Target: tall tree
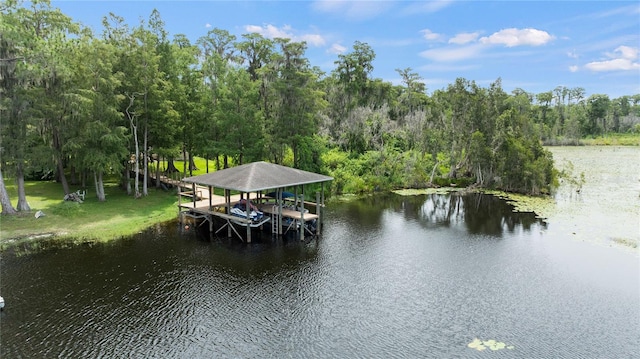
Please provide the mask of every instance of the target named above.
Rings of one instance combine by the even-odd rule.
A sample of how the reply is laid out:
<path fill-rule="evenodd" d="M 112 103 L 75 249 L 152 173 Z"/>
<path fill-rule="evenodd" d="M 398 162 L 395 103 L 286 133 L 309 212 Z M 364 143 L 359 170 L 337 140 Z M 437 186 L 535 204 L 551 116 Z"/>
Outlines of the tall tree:
<path fill-rule="evenodd" d="M 2 210 L 0 214 L 5 215 L 13 215 L 17 213 L 16 209 L 12 205 L 8 192 L 6 188 L 2 174 L 2 169 L 0 166 L 0 204 Z"/>
<path fill-rule="evenodd" d="M 76 75 L 81 78 L 76 82 L 85 89 L 78 92 L 81 99 L 81 104 L 75 112 L 81 126 L 81 134 L 69 143 L 72 147 L 75 143 L 75 150 L 78 154 L 80 164 L 85 169 L 90 170 L 93 174 L 96 196 L 99 201 L 105 201 L 104 180 L 104 174 L 120 173 L 124 161 L 127 157 L 127 130 L 122 121 L 122 114 L 119 110 L 119 104 L 125 97 L 119 93 L 119 88 L 122 78 L 122 73 L 114 71 L 114 64 L 117 59 L 117 54 L 112 44 L 96 39 L 91 36 L 84 36 L 74 51 L 76 55 Z"/>
<path fill-rule="evenodd" d="M 369 77 L 373 69 L 373 61 L 375 58 L 375 53 L 371 47 L 366 43 L 355 41 L 352 51 L 346 54 L 340 54 L 337 61 L 335 61 L 336 67 L 335 71 L 341 84 L 345 86 L 346 93 L 350 96 L 356 96 L 358 105 L 366 105 L 367 101 Z"/>
<path fill-rule="evenodd" d="M 203 133 L 207 137 L 200 140 L 203 153 L 208 157 L 213 156 L 216 160 L 217 167 L 220 168 L 219 155 L 224 154 L 226 166 L 228 153 L 223 144 L 226 131 L 223 126 L 223 120 L 219 118 L 219 109 L 224 85 L 224 80 L 232 63 L 243 61 L 236 53 L 238 46 L 235 42 L 236 37 L 225 30 L 216 28 L 209 31 L 206 36 L 199 38 L 197 42 L 200 58 L 202 92 L 200 105 Z M 251 47 L 247 44 L 245 51 L 250 51 Z"/>
<path fill-rule="evenodd" d="M 403 69 L 396 69 L 395 71 L 401 76 L 404 87 L 399 95 L 398 102 L 401 107 L 399 115 L 400 121 L 405 116 L 413 113 L 422 110 L 427 101 L 426 90 L 426 86 L 422 77 L 410 68 Z"/>
<path fill-rule="evenodd" d="M 611 103 L 611 102 L 608 96 L 603 94 L 595 94 L 590 96 L 587 100 L 587 113 L 589 122 L 588 123 L 586 130 L 588 134 L 594 135 L 601 131 L 607 132 L 607 126 L 606 119 Z M 598 121 L 602 122 L 600 128 L 598 128 Z"/>
<path fill-rule="evenodd" d="M 69 193 L 69 188 L 64 172 L 66 157 L 64 146 L 67 138 L 74 128 L 69 126 L 69 116 L 73 101 L 72 85 L 70 79 L 70 67 L 67 55 L 73 43 L 67 37 L 68 33 L 78 33 L 79 27 L 57 9 L 52 9 L 48 1 L 35 1 L 30 3 L 30 7 L 22 7 L 20 2 L 11 2 L 2 8 L 4 20 L 0 22 L 0 53 L 2 69 L 0 78 L 7 118 L 6 126 L 10 131 L 11 141 L 7 142 L 6 132 L 4 133 L 8 151 L 4 155 L 9 155 L 12 161 L 18 186 L 18 210 L 26 211 L 30 210 L 26 198 L 24 186 L 24 169 L 27 152 L 27 128 L 41 128 L 52 148 L 57 165 L 58 177 L 62 183 L 64 194 Z"/>
<path fill-rule="evenodd" d="M 257 81 L 259 77 L 258 72 L 269 60 L 273 51 L 273 42 L 270 40 L 257 33 L 242 34 L 244 40 L 236 44 L 236 48 L 242 53 L 242 61 L 246 65 L 252 81 Z"/>
<path fill-rule="evenodd" d="M 262 118 L 265 123 L 265 129 L 268 124 L 273 124 L 276 120 L 274 110 L 276 100 L 273 93 L 273 84 L 276 80 L 277 76 L 273 68 L 266 68 L 268 64 L 271 64 L 276 50 L 274 41 L 268 39 L 257 33 L 242 34 L 244 40 L 236 44 L 237 49 L 241 52 L 242 63 L 246 65 L 251 80 L 258 83 L 260 101 L 259 106 Z M 265 142 L 273 143 L 273 141 L 266 140 Z"/>
<path fill-rule="evenodd" d="M 275 153 L 281 154 L 275 158 L 277 162 L 282 162 L 285 147 L 290 147 L 293 153 L 293 165 L 299 169 L 301 145 L 305 139 L 314 135 L 318 129 L 318 113 L 324 105 L 323 94 L 318 87 L 317 73 L 310 67 L 308 59 L 305 57 L 306 43 L 302 42 L 293 42 L 287 39 L 276 39 L 280 51 L 273 58 L 270 64 L 271 76 L 275 77 L 272 87 L 276 103 L 276 119 L 268 129 L 271 138 L 275 143 Z"/>
<path fill-rule="evenodd" d="M 225 156 L 234 157 L 237 164 L 242 164 L 246 161 L 253 161 L 261 159 L 264 153 L 263 149 L 264 143 L 264 126 L 258 106 L 259 102 L 258 83 L 251 81 L 247 70 L 240 68 L 230 67 L 226 73 L 220 93 L 220 99 L 216 116 L 220 121 L 220 127 L 225 130 L 226 134 L 221 140 L 221 148 Z"/>
<path fill-rule="evenodd" d="M 125 41 L 125 52 L 122 57 L 127 61 L 121 64 L 124 77 L 122 91 L 128 98 L 124 112 L 131 128 L 133 143 L 133 153 L 134 189 L 133 193 L 136 198 L 146 194 L 146 177 L 147 149 L 148 133 L 152 114 L 159 108 L 163 98 L 161 89 L 165 84 L 165 80 L 159 68 L 161 56 L 157 53 L 158 40 L 157 35 L 148 30 L 142 22 Z M 143 171 L 143 191 L 140 190 L 140 174 L 141 166 Z M 162 123 L 163 118 L 154 119 Z M 142 133 L 142 141 L 139 137 Z"/>
<path fill-rule="evenodd" d="M 354 144 L 359 148 L 357 137 L 346 141 L 339 141 L 345 134 L 340 132 L 342 128 L 348 127 L 354 129 L 355 123 L 349 124 L 343 124 L 342 122 L 354 117 L 349 113 L 359 106 L 368 106 L 371 83 L 370 75 L 373 70 L 373 61 L 375 58 L 375 53 L 371 47 L 366 43 L 356 41 L 353 46 L 352 51 L 348 53 L 338 55 L 338 59 L 334 62 L 336 66 L 332 73 L 332 79 L 326 82 L 327 88 L 325 91 L 329 102 L 328 115 L 332 122 L 328 125 L 330 133 L 335 140 L 344 144 Z"/>

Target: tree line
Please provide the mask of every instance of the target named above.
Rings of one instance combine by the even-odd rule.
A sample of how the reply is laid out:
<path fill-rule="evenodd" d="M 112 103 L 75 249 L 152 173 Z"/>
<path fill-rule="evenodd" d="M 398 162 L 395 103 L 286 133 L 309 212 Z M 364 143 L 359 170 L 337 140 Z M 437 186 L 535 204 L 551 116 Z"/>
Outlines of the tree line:
<path fill-rule="evenodd" d="M 376 52 L 366 43 L 356 41 L 350 51 L 337 56 L 334 70 L 326 74 L 306 58 L 307 44 L 283 38 L 269 39 L 252 32 L 239 37 L 215 27 L 193 43 L 181 33 L 170 38 L 158 10 L 132 28 L 120 16 L 111 13 L 103 18 L 101 34 L 75 22 L 47 1 L 0 1 L 0 193 L 3 214 L 30 210 L 25 194 L 25 178 L 51 176 L 60 182 L 63 194 L 71 193 L 70 185 L 94 186 L 97 198 L 104 202 L 104 179 L 116 177 L 133 197 L 148 196 L 150 168 L 160 174 L 160 159 L 168 160 L 167 171 L 176 170 L 172 159 L 185 158 L 183 174 L 193 168 L 193 155 L 213 160 L 217 169 L 261 159 L 334 176 L 333 193 L 368 191 L 446 183 L 470 184 L 532 194 L 546 193 L 555 180 L 552 156 L 542 146 L 541 140 L 550 142 L 609 132 L 640 131 L 640 94 L 611 99 L 606 95 L 593 95 L 585 99 L 585 89 L 561 87 L 535 95 L 519 89 L 506 94 L 499 79 L 485 88 L 463 77 L 428 96 L 424 81 L 412 68 L 396 69 L 403 82 L 398 86 L 371 76 Z M 11 206 L 2 175 L 15 179 L 18 191 L 17 207 Z"/>

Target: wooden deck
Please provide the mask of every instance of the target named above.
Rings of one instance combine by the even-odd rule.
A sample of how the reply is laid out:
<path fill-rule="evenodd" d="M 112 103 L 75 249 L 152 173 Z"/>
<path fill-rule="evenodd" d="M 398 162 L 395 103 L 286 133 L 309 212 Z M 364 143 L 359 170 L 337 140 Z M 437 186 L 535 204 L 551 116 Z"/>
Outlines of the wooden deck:
<path fill-rule="evenodd" d="M 181 183 L 175 186 L 179 188 L 179 215 L 203 221 L 199 225 L 209 222 L 210 231 L 217 234 L 226 228 L 229 234 L 234 233 L 242 239 L 238 231 L 234 228 L 233 224 L 254 228 L 261 227 L 270 221 L 273 234 L 285 234 L 289 231 L 304 228 L 304 232 L 314 234 L 305 224 L 319 219 L 319 215 L 314 213 L 298 211 L 287 208 L 287 205 L 292 205 L 291 199 L 284 200 L 282 209 L 274 198 L 256 196 L 250 200 L 265 215 L 260 220 L 255 221 L 227 213 L 227 206 L 232 207 L 241 200 L 242 196 L 238 194 L 231 195 L 227 201 L 224 196 L 212 194 L 209 189 L 203 186 L 196 186 L 196 193 L 193 192 L 193 185 Z M 220 218 L 223 224 L 218 228 L 214 228 L 213 218 Z M 298 202 L 299 205 L 308 205 L 312 207 L 317 204 L 310 202 Z"/>
<path fill-rule="evenodd" d="M 211 194 L 208 189 L 203 190 L 197 190 L 196 200 L 193 200 L 193 193 L 186 191 L 180 192 L 180 196 L 186 197 L 190 199 L 190 201 L 180 201 L 179 205 L 181 208 L 194 209 L 204 209 L 212 211 L 216 208 L 220 208 L 225 207 L 227 203 L 224 196 L 219 195 Z M 240 195 L 232 195 L 230 198 L 230 205 L 232 206 L 239 201 L 240 201 L 241 197 Z M 202 194 L 200 197 L 200 192 Z"/>
<path fill-rule="evenodd" d="M 301 241 L 307 233 L 317 235 L 321 233 L 321 220 L 324 203 L 324 185 L 321 192 L 315 192 L 315 202 L 305 201 L 304 186 L 315 183 L 322 183 L 333 180 L 331 177 L 276 164 L 259 161 L 200 175 L 183 178 L 180 183 L 166 177 L 158 179 L 176 188 L 179 197 L 178 208 L 180 218 L 188 216 L 198 221 L 209 222 L 210 233 L 217 233 L 226 227 L 230 238 L 233 231 L 243 240 L 236 229 L 243 226 L 246 230 L 246 240 L 251 243 L 251 229 L 270 223 L 272 235 L 282 235 L 291 230 L 298 232 Z M 251 219 L 245 219 L 250 214 L 233 207 L 243 199 L 251 201 L 253 210 L 260 214 L 251 213 Z M 274 198 L 265 196 L 265 193 L 272 193 Z M 225 196 L 216 195 L 215 191 L 221 194 L 224 190 Z M 230 196 L 231 192 L 237 195 Z"/>
<path fill-rule="evenodd" d="M 271 215 L 281 213 L 283 217 L 296 220 L 312 221 L 317 219 L 320 217 L 316 214 L 310 213 L 304 213 L 300 211 L 297 211 L 284 208 L 280 211 L 278 206 L 270 204 L 262 204 L 257 206 L 262 212 Z"/>

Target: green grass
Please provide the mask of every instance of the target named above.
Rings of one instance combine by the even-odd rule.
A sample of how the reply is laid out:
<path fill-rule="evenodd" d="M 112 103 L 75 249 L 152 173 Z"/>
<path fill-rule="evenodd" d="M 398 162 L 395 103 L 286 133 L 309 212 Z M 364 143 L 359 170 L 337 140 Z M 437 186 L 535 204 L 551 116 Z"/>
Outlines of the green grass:
<path fill-rule="evenodd" d="M 157 223 L 177 218 L 177 197 L 175 191 L 165 191 L 149 188 L 149 196 L 138 199 L 129 196 L 114 183 L 105 184 L 106 202 L 99 202 L 95 195 L 95 190 L 88 190 L 84 203 L 64 202 L 61 185 L 54 182 L 34 182 L 26 182 L 27 200 L 31 207 L 31 212 L 12 216 L 0 216 L 0 246 L 5 247 L 8 243 L 46 236 L 53 236 L 62 240 L 72 240 L 76 242 L 99 241 L 106 241 L 137 233 Z M 7 187 L 14 206 L 17 199 L 15 184 Z M 40 209 L 46 216 L 36 219 L 33 215 Z"/>
<path fill-rule="evenodd" d="M 204 158 L 200 157 L 194 157 L 194 162 L 197 168 L 198 169 L 193 171 L 193 176 L 195 176 L 207 173 L 207 162 Z M 185 161 L 181 160 L 174 160 L 174 164 L 177 169 L 182 173 L 184 170 L 184 165 Z M 215 172 L 215 159 L 209 159 L 208 163 L 209 167 L 209 172 Z M 162 170 L 166 169 L 167 165 L 166 159 L 159 162 Z M 185 177 L 190 176 L 188 165 Z M 231 159 L 229 159 L 229 166 L 236 166 L 233 164 Z M 220 159 L 220 163 L 222 167 L 222 159 Z M 150 171 L 154 168 L 150 166 Z"/>
<path fill-rule="evenodd" d="M 0 249 L 10 244 L 38 238 L 55 238 L 61 241 L 82 242 L 103 242 L 135 234 L 156 224 L 177 218 L 177 196 L 175 191 L 164 191 L 149 187 L 149 196 L 138 199 L 129 196 L 114 182 L 105 184 L 106 202 L 99 202 L 96 197 L 94 188 L 89 188 L 84 203 L 64 202 L 61 184 L 53 182 L 29 181 L 25 184 L 27 199 L 32 211 L 14 216 L 0 216 Z M 17 204 L 17 190 L 12 180 L 4 178 L 13 205 Z M 204 158 L 197 157 L 193 159 L 199 170 L 193 171 L 194 176 L 206 173 L 207 164 Z M 184 162 L 177 159 L 174 163 L 179 172 L 183 171 Z M 215 171 L 215 162 L 209 159 L 209 172 Z M 43 211 L 45 216 L 37 219 L 33 216 L 39 210 Z M 175 179 L 190 175 L 186 174 L 174 174 Z M 161 169 L 167 168 L 164 160 L 161 164 Z M 73 191 L 81 188 L 75 187 Z"/>
<path fill-rule="evenodd" d="M 585 145 L 620 146 L 640 146 L 640 134 L 636 133 L 614 133 L 610 134 L 607 134 L 593 138 L 580 139 L 580 143 Z"/>

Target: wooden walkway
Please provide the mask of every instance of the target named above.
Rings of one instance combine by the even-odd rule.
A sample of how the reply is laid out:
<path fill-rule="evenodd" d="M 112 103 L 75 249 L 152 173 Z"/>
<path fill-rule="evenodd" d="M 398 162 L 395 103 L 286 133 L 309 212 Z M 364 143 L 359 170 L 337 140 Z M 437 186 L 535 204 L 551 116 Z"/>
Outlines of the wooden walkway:
<path fill-rule="evenodd" d="M 177 187 L 183 184 L 180 179 L 172 178 L 165 175 L 160 175 L 160 182 L 171 187 Z M 150 172 L 148 177 L 155 181 L 157 181 L 156 173 L 154 172 L 152 173 Z"/>

